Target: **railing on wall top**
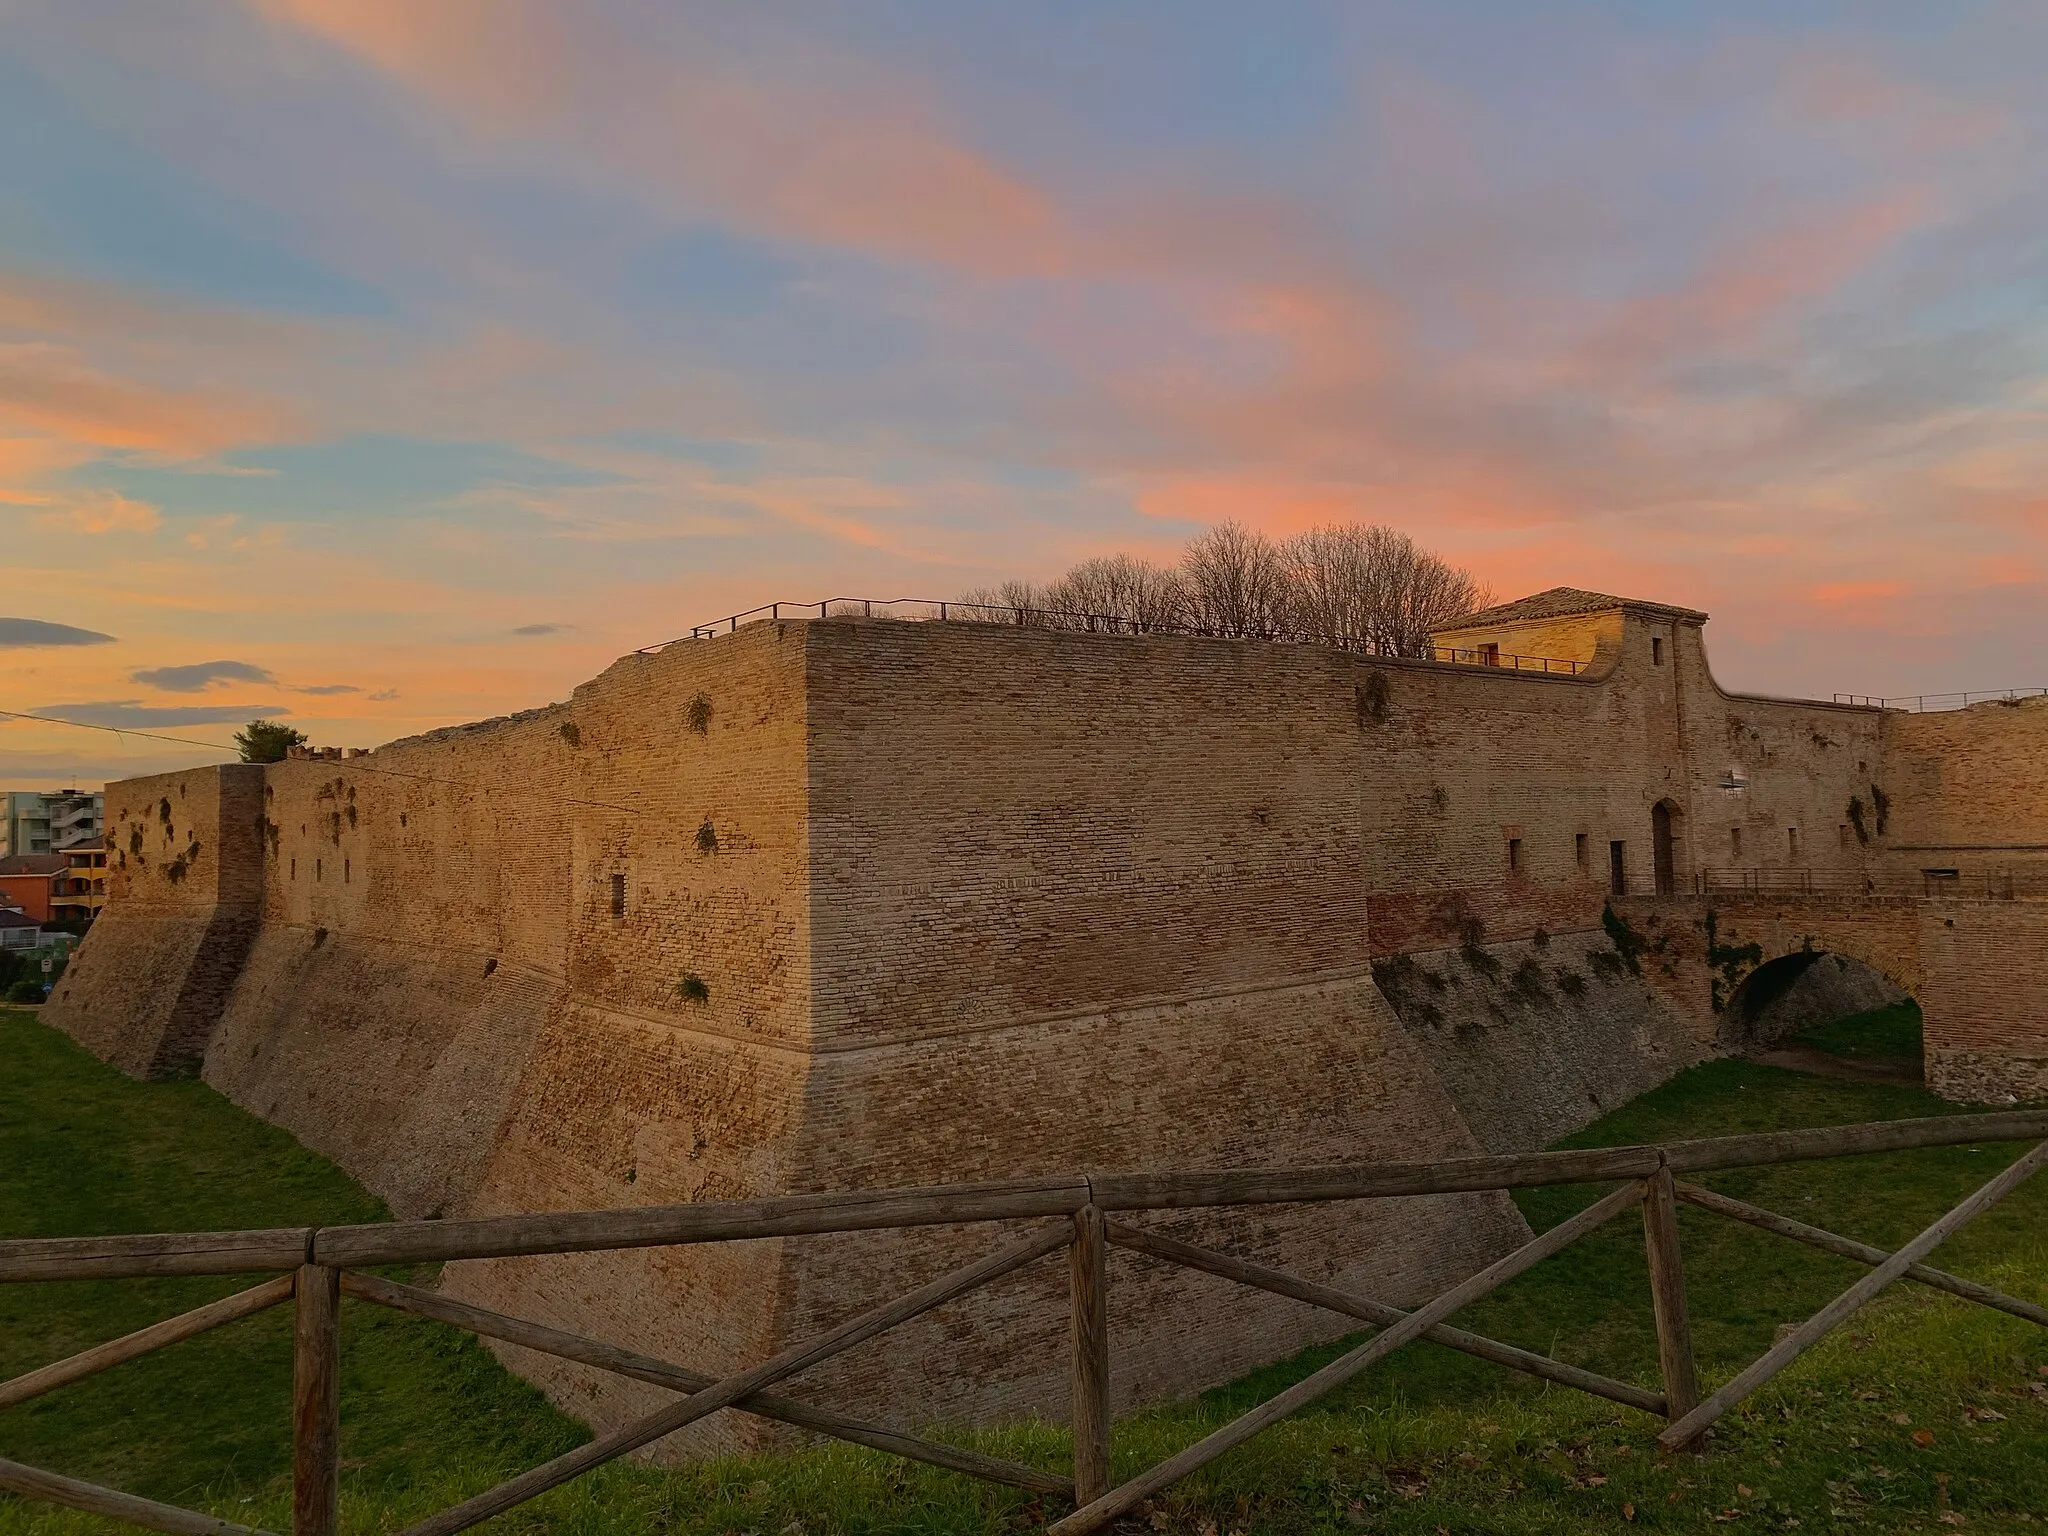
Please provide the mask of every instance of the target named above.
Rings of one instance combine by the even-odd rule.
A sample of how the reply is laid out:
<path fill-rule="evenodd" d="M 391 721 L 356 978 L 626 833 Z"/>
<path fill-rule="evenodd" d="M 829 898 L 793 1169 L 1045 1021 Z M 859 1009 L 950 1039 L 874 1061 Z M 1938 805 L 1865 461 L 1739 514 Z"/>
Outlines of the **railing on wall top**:
<path fill-rule="evenodd" d="M 1936 712 L 1967 708 L 1974 704 L 1996 702 L 2016 704 L 2026 698 L 2048 696 L 2048 688 L 2032 687 L 1982 692 L 1958 692 L 1901 696 L 1870 696 L 1836 692 L 1832 698 L 1834 703 L 1915 712 Z"/>
<path fill-rule="evenodd" d="M 1709 869 L 1696 872 L 1690 883 L 1691 894 L 1703 896 L 1749 893 L 1764 895 L 1803 894 L 1997 901 L 2048 898 L 2048 863 L 2032 866 L 2004 866 L 1967 871 L 1949 868 L 1869 871 L 1798 867 L 1732 870 Z"/>
<path fill-rule="evenodd" d="M 1942 1242 L 2048 1162 L 2048 1110 L 2027 1110 L 1768 1133 L 1648 1146 L 1475 1157 L 1423 1163 L 1089 1176 L 651 1207 L 324 1228 L 0 1241 L 0 1283 L 275 1272 L 261 1284 L 0 1384 L 0 1410 L 288 1300 L 294 1304 L 293 1536 L 336 1536 L 339 1523 L 339 1312 L 343 1296 L 425 1317 L 675 1391 L 676 1401 L 412 1526 L 403 1536 L 450 1536 L 722 1409 L 754 1414 L 992 1481 L 1066 1499 L 1076 1507 L 1049 1528 L 1059 1536 L 1092 1533 L 1408 1344 L 1421 1338 L 1664 1418 L 1659 1445 L 1681 1448 L 1901 1277 L 2048 1327 L 2048 1310 L 1922 1263 Z M 724 1378 L 362 1272 L 373 1266 L 1019 1220 L 1033 1227 L 982 1257 Z M 1072 1476 L 986 1455 L 775 1394 L 786 1378 L 1062 1250 L 1068 1255 L 1073 1439 Z M 1373 1336 L 1190 1447 L 1112 1486 L 1107 1252 L 1112 1247 L 1319 1307 L 1375 1328 Z M 1228 1206 L 1389 1198 L 1617 1181 L 1618 1189 L 1412 1311 L 1113 1219 L 1118 1214 Z M 1619 1215 L 1641 1208 L 1663 1390 L 1655 1392 L 1449 1326 L 1449 1317 Z M 1694 1363 L 1675 1208 L 1682 1201 L 1864 1264 L 1870 1271 L 1718 1390 L 1703 1395 Z M 2038 1144 L 1894 1253 L 1681 1182 L 1681 1174 L 1916 1148 L 2038 1140 Z M 3 1459 L 0 1488 L 183 1536 L 257 1536 L 243 1526 Z"/>
<path fill-rule="evenodd" d="M 655 654 L 670 645 L 729 634 L 749 624 L 784 619 L 868 618 L 921 622 L 961 622 L 1068 632 L 1131 635 L 1169 635 L 1303 644 L 1406 659 L 1498 668 L 1503 670 L 1571 676 L 1587 670 L 1591 663 L 1568 659 L 1518 655 L 1481 647 L 1422 647 L 1402 651 L 1365 638 L 1290 630 L 1249 632 L 1172 619 L 1148 620 L 1116 615 L 965 602 L 905 599 L 832 598 L 810 603 L 774 603 L 694 627 L 688 636 L 640 648 L 636 654 Z"/>

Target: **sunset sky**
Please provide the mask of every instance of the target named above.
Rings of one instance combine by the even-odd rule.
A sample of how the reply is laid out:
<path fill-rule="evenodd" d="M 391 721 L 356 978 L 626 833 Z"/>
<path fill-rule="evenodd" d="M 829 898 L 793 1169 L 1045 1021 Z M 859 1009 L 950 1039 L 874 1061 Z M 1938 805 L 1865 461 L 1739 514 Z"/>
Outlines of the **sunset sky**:
<path fill-rule="evenodd" d="M 346 746 L 556 700 L 621 653 L 773 598 L 940 596 L 1118 548 L 1166 557 L 1203 524 L 1231 516 L 1279 533 L 1339 517 L 1393 522 L 1511 597 L 1563 582 L 1706 608 L 1716 672 L 1731 687 L 1825 695 L 2048 685 L 2048 5 L 2002 4 L 1140 3 L 713 5 L 584 0 L 0 0 L 0 706 L 219 741 L 259 711 Z M 205 761 L 206 753 L 19 721 L 0 724 L 0 787 L 45 787 Z"/>

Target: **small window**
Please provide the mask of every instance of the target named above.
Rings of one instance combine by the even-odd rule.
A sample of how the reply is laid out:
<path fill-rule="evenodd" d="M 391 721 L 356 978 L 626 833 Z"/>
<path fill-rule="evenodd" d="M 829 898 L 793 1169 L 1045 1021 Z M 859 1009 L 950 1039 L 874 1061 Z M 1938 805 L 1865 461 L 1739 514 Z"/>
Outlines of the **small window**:
<path fill-rule="evenodd" d="M 345 858 L 344 865 L 344 883 L 350 883 L 351 877 L 351 860 Z"/>
<path fill-rule="evenodd" d="M 1730 844 L 1732 858 L 1741 859 L 1743 851 L 1743 836 L 1741 827 L 1731 827 L 1730 832 Z"/>
<path fill-rule="evenodd" d="M 626 876 L 622 873 L 612 874 L 610 881 L 611 914 L 614 919 L 624 918 L 626 908 Z"/>
<path fill-rule="evenodd" d="M 1787 828 L 1788 850 L 1789 856 L 1795 860 L 1800 857 L 1800 838 L 1798 828 Z"/>
<path fill-rule="evenodd" d="M 324 860 L 320 860 L 316 859 L 316 882 L 320 882 L 323 877 Z"/>
<path fill-rule="evenodd" d="M 1508 843 L 1508 866 L 1511 873 L 1520 873 L 1523 869 L 1523 840 L 1519 838 L 1509 838 Z"/>
<path fill-rule="evenodd" d="M 1626 843 L 1622 840 L 1610 841 L 1610 893 L 1619 896 L 1627 894 Z"/>
<path fill-rule="evenodd" d="M 1588 835 L 1582 832 L 1575 835 L 1574 857 L 1577 867 L 1582 870 L 1586 868 L 1588 860 Z"/>
<path fill-rule="evenodd" d="M 296 876 L 296 858 L 290 859 L 290 879 L 295 882 Z"/>
<path fill-rule="evenodd" d="M 1663 641 L 1661 637 L 1652 637 L 1652 649 L 1653 665 L 1663 666 Z"/>

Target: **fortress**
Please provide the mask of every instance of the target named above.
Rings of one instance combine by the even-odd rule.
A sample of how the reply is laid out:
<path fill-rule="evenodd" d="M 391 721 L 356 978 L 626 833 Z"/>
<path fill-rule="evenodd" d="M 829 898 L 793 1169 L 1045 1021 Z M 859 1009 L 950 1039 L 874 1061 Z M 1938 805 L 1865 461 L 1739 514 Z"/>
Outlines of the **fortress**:
<path fill-rule="evenodd" d="M 841 617 L 765 621 L 623 658 L 560 705 L 398 742 L 357 757 L 207 768 L 109 785 L 110 900 L 45 1016 L 131 1074 L 195 1074 L 339 1163 L 405 1216 L 580 1208 L 1063 1173 L 1421 1158 L 1540 1146 L 1701 1058 L 1749 1043 L 1792 976 L 1823 952 L 1862 962 L 1923 1003 L 1930 1085 L 1965 1101 L 2048 1096 L 2048 697 L 1935 713 L 1729 695 L 1710 676 L 1698 612 L 1562 588 L 1476 615 L 1438 637 L 1461 661 L 1405 661 L 1295 644 Z M 932 1230 L 449 1265 L 452 1294 L 718 1373 L 737 1368 L 986 1247 L 987 1230 Z M 801 1380 L 801 1396 L 912 1423 L 1065 1413 L 1065 1277 L 1040 1268 L 910 1325 L 903 1347 L 854 1353 Z M 1185 1214 L 1167 1230 L 1401 1303 L 1436 1291 L 1518 1242 L 1523 1223 L 1504 1195 L 1457 1195 L 1392 1203 Z M 1343 1329 L 1297 1304 L 1118 1256 L 1112 1271 L 1119 1405 L 1195 1390 Z M 508 1348 L 505 1358 L 578 1416 L 609 1428 L 666 1400 L 658 1390 Z M 765 1429 L 728 1413 L 679 1435 L 674 1454 L 756 1446 Z"/>

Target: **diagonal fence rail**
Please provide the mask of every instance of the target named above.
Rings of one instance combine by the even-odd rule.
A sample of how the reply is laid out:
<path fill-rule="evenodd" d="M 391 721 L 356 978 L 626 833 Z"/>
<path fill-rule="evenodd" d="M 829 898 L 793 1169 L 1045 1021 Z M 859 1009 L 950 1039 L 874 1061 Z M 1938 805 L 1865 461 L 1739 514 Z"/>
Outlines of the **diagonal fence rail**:
<path fill-rule="evenodd" d="M 1891 1284 L 1903 1278 L 2047 1327 L 2048 1310 L 1924 1263 L 1940 1244 L 2048 1162 L 2048 1109 L 1831 1127 L 1645 1146 L 1400 1163 L 1094 1176 L 463 1220 L 234 1232 L 0 1241 L 0 1283 L 271 1272 L 261 1284 L 0 1383 L 0 1410 L 289 1300 L 294 1306 L 293 1536 L 336 1536 L 339 1523 L 339 1308 L 342 1297 L 418 1315 L 675 1391 L 675 1402 L 416 1524 L 401 1536 L 451 1536 L 721 1410 L 748 1413 L 1073 1504 L 1049 1529 L 1058 1536 L 1095 1532 L 1420 1338 L 1639 1410 L 1665 1421 L 1657 1443 L 1680 1450 Z M 458 1259 L 592 1251 L 1019 1220 L 1037 1224 L 1023 1237 L 724 1378 L 359 1271 L 371 1267 Z M 786 1379 L 1061 1251 L 1067 1254 L 1074 1447 L 1071 1477 L 1012 1462 L 777 1394 Z M 1347 1353 L 1169 1458 L 1112 1486 L 1107 1255 L 1112 1248 L 1320 1307 L 1377 1330 Z M 1185 1242 L 1119 1217 L 1159 1211 L 1387 1198 L 1601 1182 L 1617 1186 L 1584 1210 L 1413 1310 Z M 1629 1210 L 1641 1211 L 1662 1382 L 1654 1392 L 1451 1326 L 1452 1315 Z M 1870 1271 L 1719 1389 L 1702 1396 L 1693 1359 L 1675 1211 L 1684 1203 L 1865 1264 Z M 1929 1147 L 2017 1141 L 2039 1143 L 1905 1245 L 1892 1252 L 1734 1200 L 1681 1178 L 1683 1174 Z M 2 1459 L 0 1489 L 183 1536 L 262 1536 L 244 1526 Z"/>

